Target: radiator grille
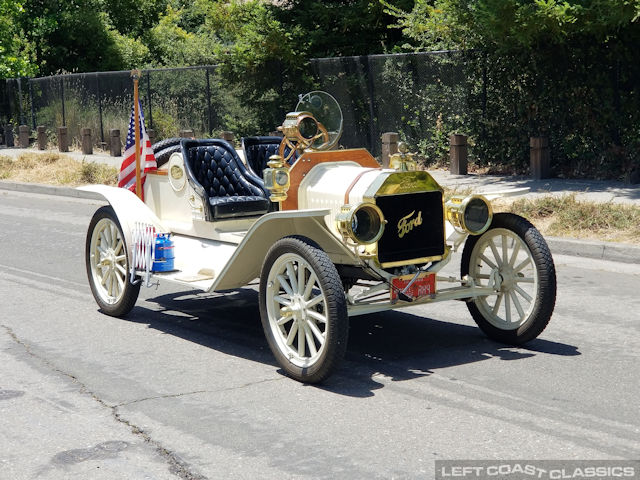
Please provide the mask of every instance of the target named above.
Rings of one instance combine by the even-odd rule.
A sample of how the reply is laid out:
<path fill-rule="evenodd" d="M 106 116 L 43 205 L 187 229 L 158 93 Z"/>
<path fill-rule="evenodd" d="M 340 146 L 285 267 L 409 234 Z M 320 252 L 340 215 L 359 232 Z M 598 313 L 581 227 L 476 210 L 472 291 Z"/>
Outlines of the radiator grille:
<path fill-rule="evenodd" d="M 384 233 L 378 243 L 378 258 L 381 263 L 402 262 L 427 257 L 440 256 L 444 254 L 444 226 L 442 192 L 438 191 L 422 192 L 382 196 L 376 197 L 376 203 L 382 211 L 387 222 Z"/>

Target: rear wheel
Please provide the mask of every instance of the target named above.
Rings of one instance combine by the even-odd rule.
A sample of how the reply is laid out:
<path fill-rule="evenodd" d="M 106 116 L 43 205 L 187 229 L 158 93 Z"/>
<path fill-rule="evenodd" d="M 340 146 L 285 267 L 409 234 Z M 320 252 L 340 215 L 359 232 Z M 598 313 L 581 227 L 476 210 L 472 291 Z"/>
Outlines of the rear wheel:
<path fill-rule="evenodd" d="M 86 241 L 86 268 L 90 286 L 94 297 L 103 312 L 112 316 L 122 316 L 127 314 L 134 306 L 140 290 L 140 282 L 133 286 L 129 280 L 129 260 L 122 230 L 112 206 L 104 206 L 97 210 L 90 223 Z"/>
<path fill-rule="evenodd" d="M 499 286 L 495 294 L 471 299 L 467 304 L 469 311 L 480 328 L 490 337 L 496 340 L 511 344 L 521 344 L 536 338 L 545 328 L 550 320 L 555 305 L 556 291 L 556 277 L 554 263 L 547 244 L 537 229 L 525 219 L 513 214 L 501 213 L 495 215 L 489 229 L 481 235 L 468 237 L 463 250 L 461 270 L 462 276 L 469 275 L 477 285 L 486 286 L 492 284 Z"/>
<path fill-rule="evenodd" d="M 324 251 L 307 239 L 289 236 L 276 242 L 269 251 L 263 264 L 260 285 L 260 308 L 262 323 L 268 343 L 278 362 L 288 375 L 302 382 L 317 383 L 326 379 L 337 367 L 345 354 L 348 335 L 348 319 L 346 301 L 341 281 L 335 266 Z"/>

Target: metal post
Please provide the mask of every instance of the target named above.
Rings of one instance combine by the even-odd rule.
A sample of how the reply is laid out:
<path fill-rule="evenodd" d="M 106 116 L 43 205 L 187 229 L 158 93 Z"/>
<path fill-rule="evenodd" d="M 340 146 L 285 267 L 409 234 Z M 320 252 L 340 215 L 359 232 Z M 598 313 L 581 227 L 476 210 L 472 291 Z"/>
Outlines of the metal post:
<path fill-rule="evenodd" d="M 20 124 L 24 124 L 24 118 L 22 101 L 22 99 L 21 77 L 17 79 L 18 87 L 18 98 L 19 116 Z"/>
<path fill-rule="evenodd" d="M 211 99 L 210 84 L 210 80 L 209 69 L 207 68 L 205 69 L 206 75 L 206 87 L 207 101 L 208 123 L 208 130 L 207 132 L 210 137 L 212 134 L 212 118 Z"/>
<path fill-rule="evenodd" d="M 148 113 L 147 117 L 148 119 L 149 129 L 153 129 L 153 121 L 152 112 L 151 99 L 150 78 L 150 73 L 148 70 L 146 74 L 147 80 L 147 93 Z"/>
<path fill-rule="evenodd" d="M 375 119 L 376 115 L 375 108 L 375 97 L 373 77 L 371 71 L 369 56 L 362 56 L 361 59 L 364 65 L 365 69 L 369 99 L 369 113 L 370 117 L 369 124 L 369 144 L 373 152 L 375 153 L 374 147 L 378 147 L 374 144 L 374 139 L 378 138 L 375 132 Z"/>
<path fill-rule="evenodd" d="M 62 111 L 62 126 L 66 126 L 65 102 L 64 91 L 64 79 L 65 78 L 61 77 L 61 91 Z"/>
<path fill-rule="evenodd" d="M 32 127 L 35 131 L 36 127 L 36 119 L 34 107 L 33 96 L 33 91 L 31 79 L 28 80 L 29 90 L 30 106 L 31 111 Z"/>
<path fill-rule="evenodd" d="M 103 121 L 102 102 L 100 86 L 100 74 L 96 72 L 96 88 L 98 100 L 99 117 L 100 129 L 101 142 L 104 143 L 104 136 Z"/>

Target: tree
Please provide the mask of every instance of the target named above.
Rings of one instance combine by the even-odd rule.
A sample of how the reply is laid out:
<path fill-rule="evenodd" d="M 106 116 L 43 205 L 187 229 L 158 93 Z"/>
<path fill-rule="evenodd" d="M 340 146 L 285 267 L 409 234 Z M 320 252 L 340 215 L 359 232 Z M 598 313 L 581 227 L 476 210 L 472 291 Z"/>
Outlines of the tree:
<path fill-rule="evenodd" d="M 37 67 L 33 60 L 33 51 L 29 42 L 24 39 L 24 35 L 19 26 L 19 19 L 25 13 L 21 3 L 15 0 L 0 0 L 0 78 L 7 78 L 34 75 L 37 71 Z"/>

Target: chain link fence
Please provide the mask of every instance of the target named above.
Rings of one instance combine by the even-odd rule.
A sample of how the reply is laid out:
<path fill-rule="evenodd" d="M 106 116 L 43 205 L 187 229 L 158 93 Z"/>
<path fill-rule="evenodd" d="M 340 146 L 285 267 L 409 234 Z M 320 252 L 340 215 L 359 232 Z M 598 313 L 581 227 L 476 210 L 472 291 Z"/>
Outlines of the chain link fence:
<path fill-rule="evenodd" d="M 463 125 L 469 110 L 469 87 L 464 70 L 469 58 L 458 52 L 429 53 L 312 59 L 309 65 L 313 80 L 312 88 L 324 90 L 334 95 L 342 107 L 344 118 L 344 133 L 340 144 L 345 147 L 366 147 L 375 155 L 380 155 L 380 135 L 387 131 L 400 131 L 402 137 L 425 155 L 442 153 L 449 131 Z M 36 126 L 45 125 L 53 142 L 57 126 L 67 126 L 70 136 L 79 144 L 81 128 L 91 128 L 96 145 L 105 141 L 110 129 L 124 130 L 128 124 L 134 86 L 129 71 L 61 75 L 41 78 L 8 79 L 0 84 L 0 120 L 1 124 L 26 125 L 35 130 Z M 180 130 L 192 129 L 197 137 L 219 136 L 222 131 L 238 130 L 239 120 L 251 107 L 219 73 L 215 66 L 143 70 L 139 85 L 139 92 L 148 128 L 153 129 L 158 139 L 176 136 Z M 276 129 L 276 124 L 267 131 L 252 131 L 249 121 L 245 131 L 233 131 L 238 136 L 269 134 Z M 279 118 L 279 112 L 252 112 L 267 118 Z M 292 97 L 289 102 L 288 110 L 294 110 L 297 99 Z"/>

